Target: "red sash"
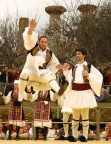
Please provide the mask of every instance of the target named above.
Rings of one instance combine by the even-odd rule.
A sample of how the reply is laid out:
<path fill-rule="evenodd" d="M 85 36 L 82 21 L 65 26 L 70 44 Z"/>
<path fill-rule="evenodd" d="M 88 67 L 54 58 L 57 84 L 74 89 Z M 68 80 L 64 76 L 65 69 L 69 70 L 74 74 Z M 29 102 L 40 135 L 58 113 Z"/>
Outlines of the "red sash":
<path fill-rule="evenodd" d="M 88 84 L 90 83 L 85 83 L 81 84 L 73 83 L 72 86 L 72 90 L 81 91 L 91 89 L 90 85 Z"/>

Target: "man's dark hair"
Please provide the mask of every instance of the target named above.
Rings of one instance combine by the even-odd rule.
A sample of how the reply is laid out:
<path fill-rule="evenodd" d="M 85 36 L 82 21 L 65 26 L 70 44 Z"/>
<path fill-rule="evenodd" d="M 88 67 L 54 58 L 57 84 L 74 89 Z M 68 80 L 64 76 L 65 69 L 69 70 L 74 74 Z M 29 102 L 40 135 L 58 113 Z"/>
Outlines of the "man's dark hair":
<path fill-rule="evenodd" d="M 74 51 L 77 52 L 77 51 L 82 53 L 83 55 L 87 56 L 87 52 L 85 48 L 78 48 Z"/>
<path fill-rule="evenodd" d="M 48 36 L 42 35 L 44 36 L 40 36 L 38 39 L 39 42 L 42 38 L 44 38 L 49 39 L 46 37 Z"/>

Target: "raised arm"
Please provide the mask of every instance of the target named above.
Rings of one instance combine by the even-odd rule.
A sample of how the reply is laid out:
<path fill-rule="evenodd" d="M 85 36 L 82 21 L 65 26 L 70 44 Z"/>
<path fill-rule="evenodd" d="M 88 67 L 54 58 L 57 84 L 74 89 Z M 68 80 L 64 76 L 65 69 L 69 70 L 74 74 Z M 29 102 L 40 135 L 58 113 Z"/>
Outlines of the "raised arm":
<path fill-rule="evenodd" d="M 34 30 L 36 26 L 37 23 L 36 22 L 33 18 L 29 23 L 29 27 L 26 27 L 24 32 L 23 33 L 24 46 L 26 50 L 31 50 L 36 44 L 38 40 L 38 35 Z"/>
<path fill-rule="evenodd" d="M 32 35 L 32 33 L 34 30 L 37 24 L 38 23 L 34 20 L 36 19 L 31 19 L 29 23 L 29 26 L 28 35 Z"/>

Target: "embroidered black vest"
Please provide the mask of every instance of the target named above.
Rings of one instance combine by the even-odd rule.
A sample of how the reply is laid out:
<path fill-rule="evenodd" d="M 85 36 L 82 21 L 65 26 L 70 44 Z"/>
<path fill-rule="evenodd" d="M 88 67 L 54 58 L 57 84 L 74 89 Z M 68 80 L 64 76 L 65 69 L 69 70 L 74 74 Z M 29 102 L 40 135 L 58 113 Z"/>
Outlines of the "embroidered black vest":
<path fill-rule="evenodd" d="M 83 66 L 84 70 L 85 70 L 89 71 L 87 72 L 90 73 L 91 65 L 91 64 L 86 65 L 88 66 L 84 65 Z M 75 72 L 77 67 L 75 67 L 72 72 L 73 82 L 75 79 Z M 87 76 L 83 76 L 84 82 L 85 83 L 89 83 L 89 79 L 88 81 Z"/>
<path fill-rule="evenodd" d="M 49 49 L 47 49 L 46 52 L 46 57 L 44 65 L 43 63 L 43 68 L 47 68 L 46 67 L 51 59 L 52 55 L 52 51 Z M 34 48 L 33 48 L 29 51 L 26 53 L 31 53 L 32 56 L 35 56 L 39 50 L 38 45 L 37 43 Z"/>

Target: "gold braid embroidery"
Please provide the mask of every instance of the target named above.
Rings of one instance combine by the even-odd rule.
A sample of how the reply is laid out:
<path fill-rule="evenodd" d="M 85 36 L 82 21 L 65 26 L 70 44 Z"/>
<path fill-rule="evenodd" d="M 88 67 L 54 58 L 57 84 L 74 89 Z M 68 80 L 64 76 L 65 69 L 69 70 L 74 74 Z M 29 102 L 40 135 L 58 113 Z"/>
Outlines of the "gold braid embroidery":
<path fill-rule="evenodd" d="M 84 81 L 85 83 L 89 83 L 89 79 L 88 81 L 87 76 L 83 76 Z M 85 69 L 88 73 L 89 71 L 89 70 L 88 66 L 84 65 L 83 64 L 84 71 Z"/>
<path fill-rule="evenodd" d="M 44 64 L 43 62 L 43 66 L 45 69 L 50 60 L 52 55 L 51 54 L 49 49 L 47 49 L 46 52 L 46 59 Z"/>
<path fill-rule="evenodd" d="M 73 76 L 72 84 L 75 79 L 75 72 L 77 67 L 75 67 L 72 71 L 72 78 Z"/>
<path fill-rule="evenodd" d="M 32 54 L 34 57 L 39 50 L 39 48 L 37 47 L 35 47 L 32 52 Z"/>
<path fill-rule="evenodd" d="M 75 72 L 77 67 L 75 67 L 72 72 L 72 76 L 73 78 L 72 83 L 75 79 Z M 88 81 L 87 76 L 83 76 L 84 82 L 85 83 L 89 83 L 89 79 Z M 84 70 L 87 70 L 89 73 L 89 69 L 88 66 L 84 65 L 83 66 Z"/>

